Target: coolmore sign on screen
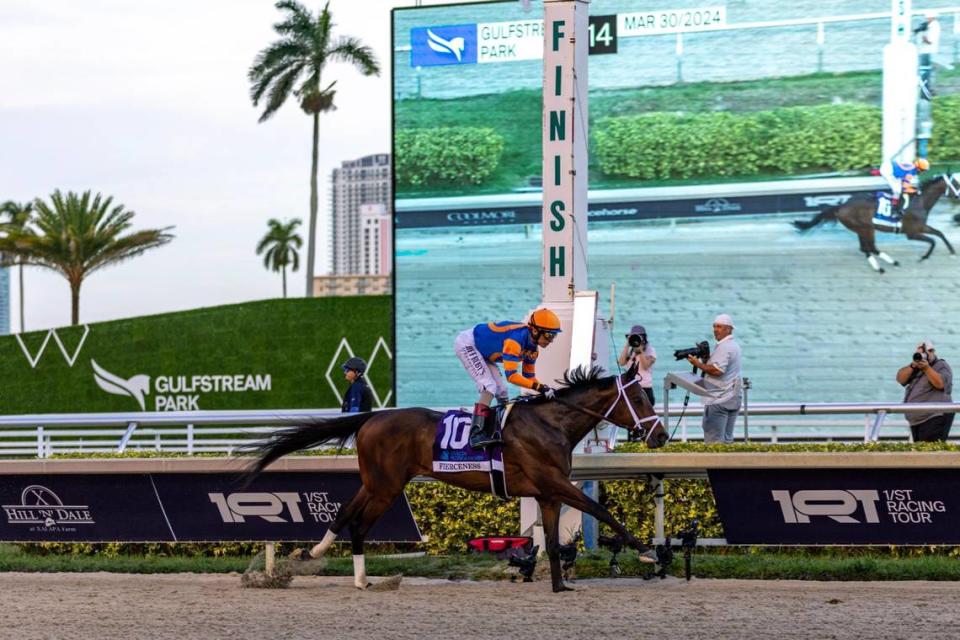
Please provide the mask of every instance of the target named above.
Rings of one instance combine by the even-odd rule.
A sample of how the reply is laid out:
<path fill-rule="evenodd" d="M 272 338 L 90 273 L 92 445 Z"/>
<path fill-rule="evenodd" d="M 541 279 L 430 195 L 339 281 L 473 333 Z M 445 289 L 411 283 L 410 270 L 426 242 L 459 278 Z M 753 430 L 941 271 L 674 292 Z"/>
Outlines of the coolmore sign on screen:
<path fill-rule="evenodd" d="M 900 544 L 915 545 L 938 544 L 960 544 L 960 469 L 818 469 L 814 470 L 709 470 L 709 476 L 727 541 L 732 544 Z"/>
<path fill-rule="evenodd" d="M 308 541 L 321 539 L 340 511 L 361 486 L 358 473 L 266 473 L 246 488 L 234 473 L 0 475 L 0 542 L 118 542 Z M 421 538 L 405 495 L 398 497 L 367 537 L 372 541 L 393 542 L 419 542 Z"/>

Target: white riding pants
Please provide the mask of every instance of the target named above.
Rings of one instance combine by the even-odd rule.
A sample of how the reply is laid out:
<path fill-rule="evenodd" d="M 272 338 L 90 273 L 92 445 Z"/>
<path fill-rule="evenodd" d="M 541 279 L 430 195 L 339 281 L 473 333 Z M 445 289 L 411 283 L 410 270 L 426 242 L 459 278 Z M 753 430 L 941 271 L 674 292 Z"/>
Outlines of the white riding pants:
<path fill-rule="evenodd" d="M 486 392 L 495 397 L 504 397 L 508 395 L 507 387 L 497 365 L 487 362 L 483 357 L 475 345 L 472 328 L 461 332 L 457 337 L 454 343 L 455 352 L 466 370 L 476 384 L 477 391 L 481 393 Z"/>

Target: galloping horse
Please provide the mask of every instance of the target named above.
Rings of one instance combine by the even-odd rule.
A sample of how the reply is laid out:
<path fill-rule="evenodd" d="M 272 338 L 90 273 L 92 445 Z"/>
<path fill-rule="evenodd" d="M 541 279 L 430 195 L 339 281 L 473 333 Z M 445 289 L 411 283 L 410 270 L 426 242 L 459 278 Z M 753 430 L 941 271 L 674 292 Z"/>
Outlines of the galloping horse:
<path fill-rule="evenodd" d="M 884 273 L 884 269 L 877 264 L 877 257 L 892 265 L 899 266 L 898 262 L 885 253 L 878 250 L 875 243 L 875 234 L 877 230 L 873 224 L 873 218 L 877 208 L 877 197 L 857 197 L 842 205 L 829 207 L 823 210 L 810 220 L 799 220 L 792 222 L 799 231 L 806 231 L 828 221 L 838 221 L 859 236 L 860 249 L 866 256 L 871 267 L 880 273 Z M 920 260 L 928 259 L 935 247 L 935 240 L 926 234 L 933 234 L 942 240 L 953 256 L 955 251 L 943 233 L 927 224 L 928 212 L 946 192 L 950 198 L 956 199 L 960 197 L 957 185 L 958 174 L 944 174 L 925 182 L 921 188 L 921 194 L 912 200 L 902 219 L 900 232 L 910 239 L 926 242 L 931 246 Z M 893 231 L 880 230 L 892 234 Z"/>
<path fill-rule="evenodd" d="M 620 376 L 600 377 L 600 368 L 594 367 L 588 371 L 579 368 L 564 375 L 564 384 L 552 400 L 538 397 L 515 402 L 503 433 L 503 454 L 507 484 L 511 495 L 536 498 L 541 510 L 554 593 L 570 590 L 562 580 L 559 555 L 559 522 L 561 503 L 576 509 L 610 526 L 626 544 L 642 553 L 649 550 L 603 507 L 571 484 L 572 450 L 602 419 L 640 435 L 650 449 L 663 446 L 669 438 L 642 388 L 635 381 L 635 367 Z M 424 408 L 405 408 L 316 420 L 308 424 L 275 432 L 270 438 L 249 448 L 259 457 L 247 472 L 252 479 L 281 456 L 312 446 L 336 442 L 341 446 L 355 433 L 362 487 L 337 517 L 321 542 L 309 552 L 301 551 L 298 559 L 321 557 L 344 528 L 349 525 L 355 566 L 355 585 L 362 589 L 367 587 L 363 558 L 363 545 L 366 534 L 414 476 L 428 476 L 471 491 L 487 492 L 491 486 L 486 472 L 435 473 L 432 467 L 432 454 L 437 424 L 444 414 Z M 640 560 L 653 562 L 642 555 Z"/>

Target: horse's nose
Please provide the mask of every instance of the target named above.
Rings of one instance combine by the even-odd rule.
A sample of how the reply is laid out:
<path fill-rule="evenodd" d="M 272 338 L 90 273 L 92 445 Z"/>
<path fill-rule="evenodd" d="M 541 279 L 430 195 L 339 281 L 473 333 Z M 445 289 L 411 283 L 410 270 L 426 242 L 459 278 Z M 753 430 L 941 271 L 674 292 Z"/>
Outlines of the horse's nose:
<path fill-rule="evenodd" d="M 669 437 L 665 430 L 661 430 L 656 434 L 655 439 L 659 448 L 665 445 L 669 439 Z"/>

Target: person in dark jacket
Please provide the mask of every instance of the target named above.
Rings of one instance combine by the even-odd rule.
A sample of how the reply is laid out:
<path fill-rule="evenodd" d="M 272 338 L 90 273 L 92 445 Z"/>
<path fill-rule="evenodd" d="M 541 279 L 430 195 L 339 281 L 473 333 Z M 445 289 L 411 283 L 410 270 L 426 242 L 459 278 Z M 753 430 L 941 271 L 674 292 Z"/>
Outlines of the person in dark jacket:
<path fill-rule="evenodd" d="M 344 397 L 342 405 L 342 413 L 355 413 L 371 411 L 373 407 L 373 395 L 364 377 L 367 365 L 363 359 L 356 357 L 350 357 L 342 366 L 346 379 L 351 383 Z"/>

